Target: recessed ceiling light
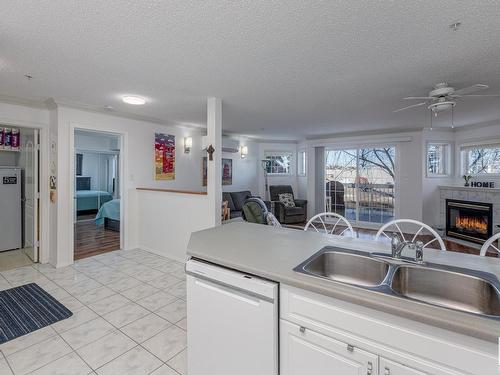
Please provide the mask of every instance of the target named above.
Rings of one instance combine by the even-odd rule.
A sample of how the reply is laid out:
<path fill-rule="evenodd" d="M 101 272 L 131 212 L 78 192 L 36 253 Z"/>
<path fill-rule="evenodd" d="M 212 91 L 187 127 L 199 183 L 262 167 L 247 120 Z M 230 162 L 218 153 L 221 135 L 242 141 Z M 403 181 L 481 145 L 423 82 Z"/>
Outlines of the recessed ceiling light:
<path fill-rule="evenodd" d="M 142 97 L 138 96 L 131 95 L 127 95 L 122 97 L 123 102 L 133 105 L 143 105 L 146 103 L 146 99 Z"/>

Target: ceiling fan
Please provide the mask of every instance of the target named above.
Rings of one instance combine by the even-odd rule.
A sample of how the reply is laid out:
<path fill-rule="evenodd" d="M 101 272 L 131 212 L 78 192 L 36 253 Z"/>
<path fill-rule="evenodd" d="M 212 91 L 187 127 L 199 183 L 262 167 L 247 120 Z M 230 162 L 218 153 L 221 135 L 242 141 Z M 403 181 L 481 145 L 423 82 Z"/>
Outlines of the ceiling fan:
<path fill-rule="evenodd" d="M 436 116 L 440 113 L 452 109 L 456 104 L 456 99 L 471 97 L 499 97 L 500 95 L 490 95 L 472 94 L 476 92 L 488 89 L 489 86 L 482 84 L 477 84 L 460 89 L 456 89 L 450 86 L 447 83 L 443 82 L 435 85 L 433 89 L 429 92 L 428 96 L 418 97 L 407 97 L 402 99 L 407 100 L 423 100 L 425 101 L 395 110 L 394 113 L 409 109 L 426 105 L 429 110 Z"/>

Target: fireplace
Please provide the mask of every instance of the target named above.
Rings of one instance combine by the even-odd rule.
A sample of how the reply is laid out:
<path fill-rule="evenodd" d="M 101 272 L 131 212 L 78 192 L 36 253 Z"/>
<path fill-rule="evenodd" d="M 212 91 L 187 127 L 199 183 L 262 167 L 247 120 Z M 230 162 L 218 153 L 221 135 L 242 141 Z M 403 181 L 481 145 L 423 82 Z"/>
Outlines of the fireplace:
<path fill-rule="evenodd" d="M 492 235 L 492 204 L 448 199 L 446 201 L 446 232 L 447 236 L 453 237 L 482 244 Z"/>

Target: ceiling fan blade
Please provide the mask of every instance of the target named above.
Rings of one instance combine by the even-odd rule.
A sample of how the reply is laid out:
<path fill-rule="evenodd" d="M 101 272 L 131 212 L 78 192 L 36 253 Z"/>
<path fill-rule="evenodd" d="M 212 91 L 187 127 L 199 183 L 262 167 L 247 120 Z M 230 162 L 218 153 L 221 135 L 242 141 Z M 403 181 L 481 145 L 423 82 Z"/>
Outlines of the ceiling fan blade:
<path fill-rule="evenodd" d="M 418 97 L 414 96 L 416 97 L 406 97 L 402 99 L 404 100 L 432 100 L 436 98 L 432 97 Z"/>
<path fill-rule="evenodd" d="M 393 113 L 395 113 L 408 109 L 417 107 L 428 104 L 425 102 L 421 102 L 423 103 L 420 103 L 412 105 L 393 111 Z"/>
<path fill-rule="evenodd" d="M 500 95 L 498 94 L 470 94 L 466 95 L 451 95 L 451 96 L 456 98 L 469 97 L 500 97 Z"/>
<path fill-rule="evenodd" d="M 470 94 L 479 91 L 484 90 L 489 88 L 489 86 L 482 84 L 477 84 L 475 85 L 474 85 L 457 90 L 456 90 L 451 94 L 456 95 L 461 95 Z"/>

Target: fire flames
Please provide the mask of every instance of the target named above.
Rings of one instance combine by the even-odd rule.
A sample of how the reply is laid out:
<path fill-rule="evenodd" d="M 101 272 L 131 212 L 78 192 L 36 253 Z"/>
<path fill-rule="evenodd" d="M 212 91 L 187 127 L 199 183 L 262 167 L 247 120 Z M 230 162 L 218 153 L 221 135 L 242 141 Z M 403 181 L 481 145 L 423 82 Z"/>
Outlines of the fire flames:
<path fill-rule="evenodd" d="M 455 218 L 455 224 L 456 228 L 462 230 L 472 232 L 478 232 L 483 234 L 487 234 L 488 229 L 488 225 L 483 219 L 475 217 L 460 216 Z"/>

